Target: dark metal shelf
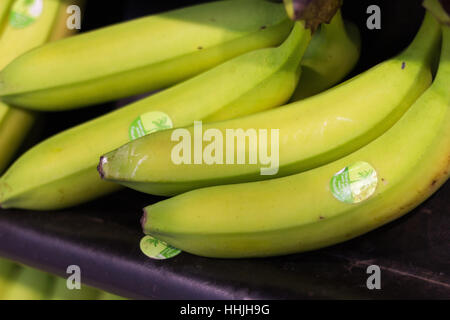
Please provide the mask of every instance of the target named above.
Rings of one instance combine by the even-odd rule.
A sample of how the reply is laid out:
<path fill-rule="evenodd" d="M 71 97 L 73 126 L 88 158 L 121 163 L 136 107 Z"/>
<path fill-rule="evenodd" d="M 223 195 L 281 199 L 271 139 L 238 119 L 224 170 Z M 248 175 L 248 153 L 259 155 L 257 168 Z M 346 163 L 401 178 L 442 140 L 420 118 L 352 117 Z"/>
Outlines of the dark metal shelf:
<path fill-rule="evenodd" d="M 140 252 L 139 243 L 142 236 L 139 223 L 142 207 L 156 201 L 145 195 L 126 190 L 75 209 L 52 213 L 5 211 L 0 215 L 0 254 L 38 268 L 64 276 L 67 266 L 75 264 L 81 267 L 83 282 L 133 298 L 184 299 L 272 299 L 345 298 L 383 299 L 398 298 L 450 298 L 450 201 L 450 182 L 418 208 L 401 219 L 363 236 L 342 244 L 314 252 L 274 258 L 262 259 L 228 260 L 203 258 L 183 253 L 169 260 L 159 261 L 149 259 Z M 366 268 L 373 264 L 381 267 L 382 290 L 368 290 L 366 286 Z"/>
<path fill-rule="evenodd" d="M 63 276 L 68 265 L 81 266 L 83 282 L 131 298 L 176 299 L 261 299 L 358 298 L 369 299 L 432 298 L 450 298 L 450 182 L 446 183 L 434 196 L 408 215 L 373 232 L 339 245 L 314 252 L 274 258 L 237 260 L 207 259 L 184 253 L 165 261 L 150 260 L 140 252 L 139 241 L 143 235 L 139 223 L 142 208 L 160 199 L 127 190 L 79 207 L 59 212 L 30 212 L 6 210 L 0 212 L 0 255 Z M 375 1 L 347 0 L 343 15 L 358 23 L 363 33 L 363 56 L 355 74 L 391 56 L 407 45 L 417 30 L 423 14 L 419 1 Z M 150 13 L 169 9 L 169 2 L 153 7 L 154 3 L 135 0 L 126 2 L 116 1 L 114 6 L 107 6 L 106 1 L 90 1 L 85 24 L 87 29 Z M 43 138 L 108 110 L 111 105 L 60 114 L 46 114 Z M 370 32 L 365 29 L 365 9 L 370 4 L 380 4 L 383 14 L 383 30 Z M 366 286 L 367 267 L 373 264 L 380 266 L 382 271 L 382 290 L 368 290 Z M 196 1 L 181 1 L 170 6 L 188 4 Z"/>

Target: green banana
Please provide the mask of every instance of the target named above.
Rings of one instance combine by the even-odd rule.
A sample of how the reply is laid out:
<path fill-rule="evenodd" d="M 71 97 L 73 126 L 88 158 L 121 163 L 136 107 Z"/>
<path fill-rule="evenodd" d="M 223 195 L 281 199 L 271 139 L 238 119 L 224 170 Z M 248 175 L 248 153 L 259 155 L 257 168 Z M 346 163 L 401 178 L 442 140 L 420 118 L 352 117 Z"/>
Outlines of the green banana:
<path fill-rule="evenodd" d="M 0 3 L 0 34 L 2 33 L 3 29 L 6 24 L 6 19 L 7 21 L 9 11 L 12 3 L 13 3 L 13 0 L 2 0 Z"/>
<path fill-rule="evenodd" d="M 311 39 L 310 31 L 305 29 L 301 23 L 296 23 L 286 41 L 278 47 L 255 50 L 228 61 L 206 72 L 175 86 L 121 109 L 61 133 L 39 144 L 27 152 L 12 165 L 0 180 L 0 203 L 3 208 L 24 208 L 38 210 L 58 209 L 81 203 L 119 189 L 116 184 L 106 183 L 99 178 L 96 169 L 99 157 L 104 153 L 119 147 L 130 140 L 143 134 L 167 128 L 185 126 L 196 120 L 228 119 L 274 107 L 282 104 L 289 99 L 295 89 L 301 72 L 300 61 Z"/>
<path fill-rule="evenodd" d="M 81 4 L 79 0 L 73 0 L 69 3 L 62 0 L 44 0 L 41 15 L 35 19 L 36 21 L 26 26 L 19 28 L 11 23 L 6 27 L 0 39 L 0 70 L 2 69 L 16 57 L 31 49 L 41 45 L 47 41 L 71 35 L 75 31 L 69 30 L 62 22 L 55 26 L 55 22 L 67 19 L 66 7 L 72 3 Z M 12 108 L 4 102 L 0 101 L 0 172 L 3 172 L 32 127 L 36 119 L 36 115 L 32 112 L 21 109 Z M 12 12 L 16 9 L 15 5 L 23 2 L 23 0 L 17 0 L 14 4 Z"/>
<path fill-rule="evenodd" d="M 54 286 L 54 277 L 49 274 L 43 272 L 29 267 L 22 267 L 19 271 L 13 282 L 8 287 L 5 291 L 2 297 L 3 300 L 47 300 Z"/>
<path fill-rule="evenodd" d="M 272 256 L 312 250 L 342 242 L 365 233 L 398 218 L 420 204 L 437 190 L 450 176 L 450 27 L 443 27 L 444 40 L 439 70 L 434 83 L 393 127 L 379 138 L 352 154 L 322 167 L 284 178 L 252 183 L 214 187 L 196 190 L 147 207 L 143 221 L 144 231 L 178 248 L 194 254 L 211 257 L 232 258 Z M 341 184 L 335 182 L 347 172 L 342 168 L 347 168 L 349 177 L 360 175 L 361 179 L 340 180 Z M 369 167 L 364 162 L 373 168 L 373 172 L 360 172 L 351 169 Z"/>
<path fill-rule="evenodd" d="M 302 74 L 298 86 L 290 101 L 297 101 L 317 94 L 327 89 L 340 82 L 355 66 L 359 59 L 361 47 L 360 33 L 358 27 L 349 21 L 344 22 L 340 11 L 339 10 L 328 25 L 324 23 L 314 36 L 302 60 Z"/>
<path fill-rule="evenodd" d="M 100 291 L 94 288 L 82 285 L 81 289 L 77 289 L 69 290 L 67 287 L 67 280 L 63 278 L 55 277 L 55 284 L 52 292 L 50 295 L 50 300 L 95 300 L 100 297 L 101 293 Z"/>
<path fill-rule="evenodd" d="M 26 54 L 17 59 L 0 73 L 0 95 L 4 101 L 25 108 L 37 110 L 54 111 L 86 106 L 167 87 L 198 74 L 241 54 L 261 48 L 276 46 L 286 38 L 293 24 L 284 11 L 283 5 L 259 0 L 234 0 L 208 3 L 142 18 L 108 27 L 49 44 Z"/>
<path fill-rule="evenodd" d="M 146 193 L 168 196 L 206 186 L 253 181 L 279 177 L 302 172 L 328 163 L 359 149 L 388 130 L 429 86 L 432 80 L 430 65 L 440 41 L 440 28 L 435 19 L 427 14 L 422 26 L 414 41 L 403 53 L 334 88 L 313 97 L 279 108 L 237 119 L 206 124 L 199 128 L 191 125 L 182 131 L 174 129 L 156 133 L 131 142 L 103 156 L 98 169 L 103 178 Z M 239 129 L 256 143 L 251 146 L 247 142 L 235 143 L 235 135 Z M 261 154 L 266 148 L 275 155 L 269 169 Z M 247 163 L 228 161 L 228 155 L 232 161 L 241 150 Z M 201 159 L 203 155 L 214 153 L 219 156 L 206 164 Z M 202 144 L 202 139 L 207 140 L 201 132 L 213 134 L 213 142 Z M 185 159 L 174 161 L 173 154 L 182 154 Z M 279 135 L 279 139 L 270 142 L 273 131 Z"/>
<path fill-rule="evenodd" d="M 24 110 L 12 108 L 0 101 L 0 172 L 2 173 L 8 165 L 34 124 L 36 119 L 36 115 L 30 112 Z"/>

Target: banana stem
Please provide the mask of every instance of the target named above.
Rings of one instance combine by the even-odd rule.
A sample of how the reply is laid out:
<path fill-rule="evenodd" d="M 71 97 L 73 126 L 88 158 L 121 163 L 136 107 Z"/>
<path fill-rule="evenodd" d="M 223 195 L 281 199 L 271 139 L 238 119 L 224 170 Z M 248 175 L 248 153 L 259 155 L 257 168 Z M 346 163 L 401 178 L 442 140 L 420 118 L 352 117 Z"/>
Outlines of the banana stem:
<path fill-rule="evenodd" d="M 345 26 L 343 17 L 342 16 L 340 8 L 336 13 L 331 22 L 329 23 L 322 23 L 320 32 L 324 32 L 325 33 L 327 37 L 332 37 L 343 32 L 345 30 Z"/>

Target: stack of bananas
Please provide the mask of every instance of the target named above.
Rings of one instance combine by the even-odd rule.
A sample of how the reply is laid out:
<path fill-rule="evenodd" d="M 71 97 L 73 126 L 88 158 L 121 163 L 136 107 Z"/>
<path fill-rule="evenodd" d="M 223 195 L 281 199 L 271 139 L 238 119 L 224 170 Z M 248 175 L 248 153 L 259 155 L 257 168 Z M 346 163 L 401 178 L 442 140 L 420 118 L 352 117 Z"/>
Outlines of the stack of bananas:
<path fill-rule="evenodd" d="M 415 39 L 402 53 L 340 84 L 357 63 L 360 51 L 359 32 L 355 26 L 343 20 L 339 10 L 312 35 L 305 21 L 290 21 L 282 4 L 261 0 L 231 0 L 206 3 L 107 27 L 46 44 L 22 54 L 6 65 L 0 73 L 0 99 L 13 112 L 60 111 L 83 107 L 156 90 L 164 90 L 123 108 L 62 132 L 40 143 L 20 156 L 0 178 L 0 202 L 2 207 L 37 210 L 55 210 L 77 205 L 113 192 L 124 186 L 146 193 L 173 197 L 146 208 L 142 222 L 144 232 L 180 249 L 200 256 L 230 258 L 273 256 L 317 249 L 356 237 L 397 218 L 417 206 L 432 194 L 448 179 L 450 172 L 450 32 L 447 17 L 437 0 L 428 0 L 439 9 L 439 21 L 428 12 Z M 205 123 L 202 128 L 226 137 L 228 130 L 259 133 L 277 130 L 279 139 L 270 139 L 265 149 L 278 151 L 278 162 L 275 174 L 263 175 L 260 170 L 265 164 L 261 155 L 249 164 L 195 163 L 176 163 L 171 156 L 179 143 L 172 138 L 182 129 L 195 137 L 198 121 Z M 225 154 L 237 155 L 242 150 L 248 160 L 253 151 L 233 143 L 220 146 Z M 203 154 L 211 145 L 198 146 L 193 143 L 182 152 Z M 439 70 L 433 80 L 433 66 L 440 54 Z M 3 117 L 1 125 L 22 123 Z M 35 1 L 47 5 L 61 3 L 56 0 Z M 0 140 L 11 141 L 9 137 L 2 128 Z M 6 30 L 1 42 L 11 41 Z"/>
<path fill-rule="evenodd" d="M 125 299 L 118 296 L 88 286 L 80 285 L 80 289 L 68 289 L 67 283 L 66 279 L 61 278 L 0 258 L 0 300 L 120 300 Z"/>

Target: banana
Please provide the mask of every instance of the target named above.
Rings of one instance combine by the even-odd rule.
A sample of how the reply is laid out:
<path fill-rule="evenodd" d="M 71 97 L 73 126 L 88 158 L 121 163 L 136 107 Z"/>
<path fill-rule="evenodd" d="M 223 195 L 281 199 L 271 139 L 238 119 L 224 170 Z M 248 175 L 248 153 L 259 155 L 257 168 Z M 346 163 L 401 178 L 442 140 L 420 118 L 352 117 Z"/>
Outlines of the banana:
<path fill-rule="evenodd" d="M 37 116 L 31 112 L 19 109 L 12 108 L 0 101 L 0 170 L 1 174 L 8 165 L 34 124 Z"/>
<path fill-rule="evenodd" d="M 275 178 L 305 171 L 325 164 L 340 158 L 362 147 L 388 130 L 429 86 L 431 82 L 430 64 L 440 41 L 440 28 L 433 16 L 427 15 L 413 43 L 401 54 L 332 89 L 310 98 L 279 108 L 237 119 L 187 127 L 181 132 L 174 129 L 156 133 L 131 142 L 103 156 L 98 167 L 101 176 L 106 180 L 116 182 L 133 189 L 151 194 L 169 196 L 202 187 Z M 234 138 L 240 132 L 254 142 L 252 146 L 241 139 Z M 261 153 L 274 154 L 269 167 Z M 203 154 L 218 156 L 208 162 L 202 161 Z M 244 161 L 237 164 L 238 153 L 245 155 Z M 204 138 L 209 133 L 212 137 Z"/>
<path fill-rule="evenodd" d="M 2 297 L 3 300 L 47 300 L 54 286 L 54 277 L 49 274 L 43 272 L 29 267 L 22 267 L 13 281 L 5 291 Z"/>
<path fill-rule="evenodd" d="M 214 187 L 196 190 L 155 204 L 146 208 L 146 213 L 142 220 L 145 232 L 185 251 L 202 256 L 226 258 L 259 257 L 287 254 L 318 249 L 354 238 L 400 217 L 420 204 L 436 191 L 450 177 L 450 27 L 443 27 L 444 40 L 439 70 L 434 83 L 393 127 L 382 136 L 350 155 L 322 167 L 288 177 L 260 182 Z"/>
<path fill-rule="evenodd" d="M 50 295 L 50 300 L 95 300 L 100 297 L 101 293 L 100 291 L 94 288 L 82 285 L 81 289 L 77 289 L 69 290 L 67 287 L 67 280 L 63 278 L 55 277 L 55 284 L 52 292 Z"/>
<path fill-rule="evenodd" d="M 2 0 L 0 3 L 0 34 L 1 34 L 6 23 L 7 17 L 8 19 L 8 15 L 12 2 L 13 4 L 13 0 Z"/>
<path fill-rule="evenodd" d="M 300 61 L 311 39 L 311 32 L 304 28 L 302 23 L 296 23 L 289 37 L 279 47 L 256 50 L 235 58 L 180 84 L 123 108 L 51 137 L 28 151 L 13 164 L 0 180 L 0 203 L 3 208 L 24 208 L 38 210 L 58 209 L 82 203 L 118 189 L 116 184 L 106 183 L 99 178 L 96 168 L 100 156 L 143 134 L 172 127 L 186 126 L 195 120 L 210 119 L 225 119 L 235 117 L 281 105 L 290 98 L 297 84 L 301 72 Z"/>
<path fill-rule="evenodd" d="M 60 0 L 44 0 L 42 3 L 42 8 L 35 9 L 34 21 L 27 25 L 21 26 L 24 22 L 10 22 L 4 31 L 0 39 L 0 69 L 2 69 L 16 57 L 31 49 L 41 45 L 51 39 L 55 39 L 71 35 L 75 32 L 67 28 L 65 24 L 59 23 L 55 26 L 56 21 L 66 21 L 68 16 L 66 12 L 67 6 L 74 4 L 81 5 L 81 1 L 77 0 L 68 1 Z M 0 172 L 3 172 L 35 122 L 36 116 L 33 112 L 20 109 L 12 108 L 4 102 L 0 100 Z M 14 11 L 18 9 L 18 5 L 23 3 L 24 0 L 16 0 L 10 14 L 11 17 Z M 42 2 L 36 1 L 30 4 L 38 4 Z M 22 10 L 29 10 L 29 6 Z"/>
<path fill-rule="evenodd" d="M 298 86 L 290 101 L 298 101 L 319 93 L 329 88 L 338 83 L 354 68 L 360 57 L 361 43 L 360 35 L 358 27 L 354 24 L 348 21 L 344 22 L 340 11 L 339 10 L 328 25 L 324 23 L 314 36 L 302 60 L 302 74 Z"/>
<path fill-rule="evenodd" d="M 17 18 L 17 22 L 14 23 L 12 17 L 0 39 L 0 69 L 4 69 L 9 63 L 19 56 L 33 48 L 37 47 L 45 43 L 48 39 L 61 4 L 61 0 L 46 0 L 42 2 L 42 8 L 38 8 L 36 14 L 29 19 L 34 19 L 36 20 L 28 24 Z M 10 16 L 13 16 L 15 12 L 19 10 L 18 5 L 27 1 L 25 0 L 16 0 L 11 10 Z M 25 7 L 23 10 L 27 12 L 32 10 L 34 4 L 39 4 L 41 1 L 32 1 L 32 3 Z M 23 72 L 21 75 L 23 79 L 28 72 Z"/>
<path fill-rule="evenodd" d="M 26 54 L 17 59 L 0 73 L 0 95 L 4 101 L 28 109 L 51 111 L 65 110 L 99 103 L 164 88 L 187 79 L 244 53 L 262 48 L 276 46 L 286 38 L 292 28 L 293 24 L 284 11 L 283 5 L 259 0 L 234 0 L 208 3 L 142 18 L 108 27 L 49 44 Z"/>

